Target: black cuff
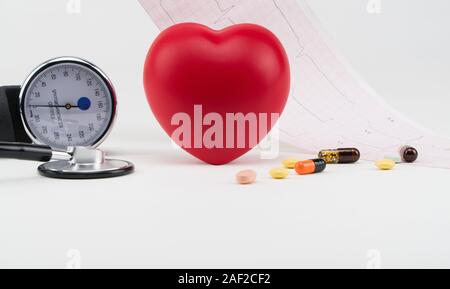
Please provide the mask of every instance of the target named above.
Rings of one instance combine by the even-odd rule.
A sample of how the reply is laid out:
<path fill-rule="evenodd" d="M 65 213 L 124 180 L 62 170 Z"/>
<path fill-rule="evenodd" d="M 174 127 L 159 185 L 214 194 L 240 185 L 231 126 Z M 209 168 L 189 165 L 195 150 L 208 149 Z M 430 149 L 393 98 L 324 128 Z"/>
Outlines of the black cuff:
<path fill-rule="evenodd" d="M 20 90 L 20 86 L 5 86 L 0 88 L 0 142 L 11 142 L 32 143 L 26 132 L 24 128 L 22 120 L 20 114 L 20 102 L 19 98 Z"/>

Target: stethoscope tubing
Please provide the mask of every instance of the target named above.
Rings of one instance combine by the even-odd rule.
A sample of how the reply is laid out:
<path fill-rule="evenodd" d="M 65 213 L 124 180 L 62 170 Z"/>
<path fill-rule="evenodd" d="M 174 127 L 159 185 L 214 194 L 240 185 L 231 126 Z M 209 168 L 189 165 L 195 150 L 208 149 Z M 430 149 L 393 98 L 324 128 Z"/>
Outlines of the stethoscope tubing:
<path fill-rule="evenodd" d="M 12 159 L 32 161 L 45 162 L 51 161 L 54 153 L 52 149 L 48 146 L 22 143 L 16 143 L 0 142 L 0 158 L 7 159 Z"/>

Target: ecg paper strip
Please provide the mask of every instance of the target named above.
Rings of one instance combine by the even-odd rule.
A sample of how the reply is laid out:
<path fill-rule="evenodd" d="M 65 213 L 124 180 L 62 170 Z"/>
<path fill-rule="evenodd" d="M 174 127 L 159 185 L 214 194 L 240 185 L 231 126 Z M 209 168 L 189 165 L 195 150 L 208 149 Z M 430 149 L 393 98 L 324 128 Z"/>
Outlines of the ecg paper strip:
<path fill-rule="evenodd" d="M 189 22 L 201 23 L 216 29 L 239 23 L 255 23 L 268 28 L 280 38 L 288 54 L 291 66 L 292 80 L 292 89 L 288 104 L 280 122 L 280 139 L 298 148 L 303 152 L 315 154 L 322 149 L 345 147 L 356 147 L 360 149 L 364 159 L 371 160 L 379 159 L 389 155 L 396 156 L 400 147 L 404 145 L 412 145 L 420 151 L 420 159 L 416 164 L 433 167 L 450 168 L 450 139 L 438 136 L 408 120 L 386 104 L 381 97 L 370 88 L 331 47 L 321 27 L 305 1 L 285 0 L 139 0 L 158 27 L 162 30 L 176 23 Z"/>

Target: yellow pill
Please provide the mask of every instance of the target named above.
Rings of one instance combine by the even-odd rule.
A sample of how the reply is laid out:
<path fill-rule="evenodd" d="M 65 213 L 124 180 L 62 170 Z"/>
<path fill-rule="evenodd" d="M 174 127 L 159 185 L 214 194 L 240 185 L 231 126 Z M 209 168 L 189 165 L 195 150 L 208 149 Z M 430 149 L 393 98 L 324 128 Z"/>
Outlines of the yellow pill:
<path fill-rule="evenodd" d="M 381 170 L 392 170 L 396 165 L 395 161 L 388 159 L 383 159 L 385 160 L 380 160 L 375 163 L 376 167 Z"/>
<path fill-rule="evenodd" d="M 288 177 L 289 175 L 289 171 L 287 169 L 283 168 L 275 168 L 271 170 L 270 171 L 270 176 L 275 179 L 284 179 Z"/>
<path fill-rule="evenodd" d="M 296 164 L 299 161 L 296 159 L 287 159 L 282 162 L 282 163 L 285 168 L 290 169 L 294 169 Z"/>

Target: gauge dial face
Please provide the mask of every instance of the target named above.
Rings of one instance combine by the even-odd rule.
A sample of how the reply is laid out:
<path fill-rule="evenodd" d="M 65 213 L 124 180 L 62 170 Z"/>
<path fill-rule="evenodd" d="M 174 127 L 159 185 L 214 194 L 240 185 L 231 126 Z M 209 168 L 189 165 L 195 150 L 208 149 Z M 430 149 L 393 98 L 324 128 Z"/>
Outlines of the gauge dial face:
<path fill-rule="evenodd" d="M 31 138 L 38 143 L 48 145 L 56 149 L 65 149 L 70 146 L 95 146 L 101 142 L 111 127 L 115 112 L 115 98 L 113 90 L 106 77 L 95 67 L 83 62 L 70 61 L 48 63 L 33 73 L 27 81 L 21 94 L 22 108 L 22 116 Z"/>

